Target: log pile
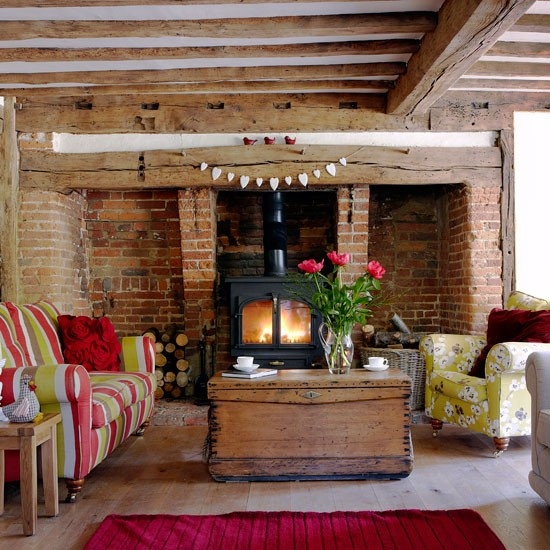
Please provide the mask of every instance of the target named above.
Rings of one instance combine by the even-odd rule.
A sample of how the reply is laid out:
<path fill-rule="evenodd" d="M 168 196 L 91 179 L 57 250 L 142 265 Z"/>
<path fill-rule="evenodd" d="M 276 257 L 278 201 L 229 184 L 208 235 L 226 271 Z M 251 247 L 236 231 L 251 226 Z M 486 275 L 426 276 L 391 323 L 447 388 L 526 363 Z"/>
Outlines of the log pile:
<path fill-rule="evenodd" d="M 412 332 L 398 314 L 391 312 L 387 318 L 388 324 L 392 326 L 394 330 L 384 331 L 376 331 L 373 325 L 367 324 L 362 327 L 364 345 L 368 347 L 379 348 L 402 349 L 418 349 L 421 338 L 430 333 L 426 332 Z"/>
<path fill-rule="evenodd" d="M 194 385 L 189 363 L 185 356 L 185 347 L 188 342 L 188 336 L 174 324 L 169 324 L 162 332 L 155 328 L 148 329 L 143 334 L 153 340 L 155 347 L 155 372 L 157 383 L 155 394 L 155 399 L 168 398 L 177 399 L 194 395 Z"/>

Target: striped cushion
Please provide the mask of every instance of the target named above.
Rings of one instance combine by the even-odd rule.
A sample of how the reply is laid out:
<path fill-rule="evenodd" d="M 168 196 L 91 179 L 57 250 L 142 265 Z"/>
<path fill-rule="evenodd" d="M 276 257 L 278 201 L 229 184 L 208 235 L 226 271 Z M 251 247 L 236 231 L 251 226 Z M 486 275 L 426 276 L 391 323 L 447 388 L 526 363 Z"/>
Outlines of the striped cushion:
<path fill-rule="evenodd" d="M 65 363 L 58 334 L 57 316 L 59 313 L 53 304 L 43 301 L 34 304 L 24 305 L 17 305 L 11 302 L 5 302 L 15 328 L 16 337 L 23 350 L 28 365 L 34 365 L 61 364 Z"/>
<path fill-rule="evenodd" d="M 22 347 L 17 343 L 15 333 L 15 327 L 12 321 L 7 307 L 5 303 L 0 303 L 0 340 L 2 357 L 6 359 L 5 368 L 11 368 L 24 366 L 28 366 Z"/>
<path fill-rule="evenodd" d="M 142 400 L 153 393 L 154 383 L 152 375 L 141 373 L 103 373 L 89 372 L 92 388 L 92 427 L 97 428 L 107 424 L 122 414 L 125 408 Z"/>

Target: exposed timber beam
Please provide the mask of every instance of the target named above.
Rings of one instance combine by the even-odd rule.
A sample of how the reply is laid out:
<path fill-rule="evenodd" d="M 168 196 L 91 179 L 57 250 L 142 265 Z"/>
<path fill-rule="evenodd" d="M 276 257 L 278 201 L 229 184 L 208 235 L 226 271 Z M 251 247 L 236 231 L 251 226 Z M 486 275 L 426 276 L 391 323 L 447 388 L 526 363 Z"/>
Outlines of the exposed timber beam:
<path fill-rule="evenodd" d="M 387 113 L 411 114 L 424 112 L 486 52 L 498 39 L 503 32 L 514 25 L 527 10 L 533 5 L 535 0 L 447 0 L 440 9 L 437 28 L 425 36 L 418 52 L 411 57 L 406 73 L 399 78 L 394 89 L 388 92 Z"/>

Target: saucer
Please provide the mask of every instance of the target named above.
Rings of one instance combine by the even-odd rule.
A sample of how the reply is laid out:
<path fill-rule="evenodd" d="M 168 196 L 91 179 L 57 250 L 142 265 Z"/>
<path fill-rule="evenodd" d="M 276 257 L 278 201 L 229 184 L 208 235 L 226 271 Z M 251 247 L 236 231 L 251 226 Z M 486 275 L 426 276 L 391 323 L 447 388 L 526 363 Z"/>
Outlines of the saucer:
<path fill-rule="evenodd" d="M 373 365 L 365 364 L 363 366 L 366 370 L 373 371 L 383 371 L 387 369 L 388 369 L 389 365 L 383 365 L 379 367 Z"/>
<path fill-rule="evenodd" d="M 258 364 L 254 364 L 251 366 L 240 366 L 240 365 L 236 363 L 237 364 L 233 364 L 233 368 L 243 372 L 251 372 L 257 369 L 260 365 Z"/>

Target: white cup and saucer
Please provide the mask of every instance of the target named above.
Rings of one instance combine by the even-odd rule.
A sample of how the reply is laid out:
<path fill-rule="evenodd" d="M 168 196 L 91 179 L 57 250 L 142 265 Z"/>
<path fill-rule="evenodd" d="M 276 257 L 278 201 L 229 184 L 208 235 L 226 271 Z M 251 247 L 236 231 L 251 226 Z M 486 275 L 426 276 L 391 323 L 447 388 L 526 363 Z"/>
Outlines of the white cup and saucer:
<path fill-rule="evenodd" d="M 368 364 L 363 365 L 363 369 L 364 368 L 370 371 L 385 371 L 389 366 L 388 358 L 372 356 L 369 359 Z"/>
<path fill-rule="evenodd" d="M 259 366 L 259 364 L 254 364 L 254 356 L 237 356 L 237 362 L 232 366 L 236 369 L 240 371 L 249 373 L 255 371 Z"/>

